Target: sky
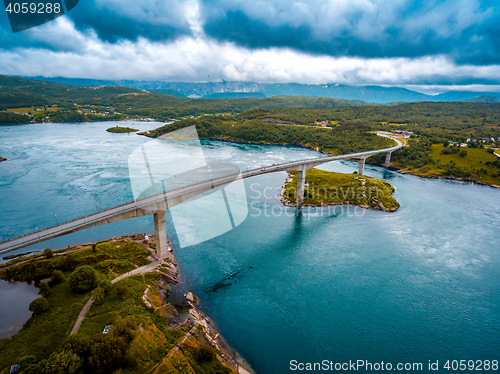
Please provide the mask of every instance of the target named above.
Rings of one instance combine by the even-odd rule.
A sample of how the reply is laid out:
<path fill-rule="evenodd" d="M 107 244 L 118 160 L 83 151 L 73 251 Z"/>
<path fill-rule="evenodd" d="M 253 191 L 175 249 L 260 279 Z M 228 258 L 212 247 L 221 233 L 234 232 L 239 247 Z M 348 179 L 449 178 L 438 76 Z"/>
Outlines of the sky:
<path fill-rule="evenodd" d="M 476 0 L 318 0 L 298 1 L 276 0 L 80 0 L 79 4 L 67 14 L 41 26 L 13 34 L 5 11 L 0 13 L 0 74 L 28 76 L 177 81 L 246 81 L 267 83 L 346 84 L 404 85 L 425 91 L 429 87 L 460 88 L 464 85 L 475 90 L 489 90 L 488 85 L 500 85 L 500 2 Z"/>

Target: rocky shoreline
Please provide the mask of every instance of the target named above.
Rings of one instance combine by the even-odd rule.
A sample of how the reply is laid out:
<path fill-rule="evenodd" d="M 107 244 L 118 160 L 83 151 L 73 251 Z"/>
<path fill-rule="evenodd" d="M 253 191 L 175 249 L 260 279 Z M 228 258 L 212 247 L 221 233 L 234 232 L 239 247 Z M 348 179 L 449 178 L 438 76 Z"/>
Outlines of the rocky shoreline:
<path fill-rule="evenodd" d="M 177 287 L 182 284 L 178 265 L 173 254 L 169 252 L 163 266 L 156 270 L 163 275 L 157 283 L 158 289 L 160 293 L 161 304 L 160 308 L 152 306 L 158 304 L 155 300 L 155 295 L 147 288 L 143 296 L 143 301 L 148 308 L 156 312 L 160 312 L 167 321 L 168 328 L 177 328 L 188 327 L 190 329 L 184 340 L 191 336 L 197 335 L 200 339 L 205 341 L 215 347 L 221 353 L 218 359 L 223 363 L 227 363 L 236 373 L 243 374 L 254 374 L 254 372 L 238 352 L 231 348 L 219 332 L 213 320 L 201 311 L 201 299 L 190 291 L 180 293 L 174 303 L 172 299 L 172 288 Z M 175 354 L 176 349 L 174 347 L 162 361 L 167 362 L 171 356 Z M 158 368 L 154 373 L 160 372 L 161 363 Z"/>

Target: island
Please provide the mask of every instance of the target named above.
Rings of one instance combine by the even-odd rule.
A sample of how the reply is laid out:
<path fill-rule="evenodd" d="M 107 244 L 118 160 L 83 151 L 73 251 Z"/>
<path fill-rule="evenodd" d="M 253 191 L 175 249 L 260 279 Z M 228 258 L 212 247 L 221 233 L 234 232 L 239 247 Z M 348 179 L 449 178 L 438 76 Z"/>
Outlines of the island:
<path fill-rule="evenodd" d="M 309 169 L 306 174 L 303 206 L 347 205 L 348 204 L 356 205 L 366 209 L 371 208 L 391 212 L 396 211 L 400 206 L 396 199 L 392 195 L 395 190 L 391 184 L 385 181 L 375 178 L 367 176 L 361 176 L 356 173 L 349 174 L 325 171 L 317 169 Z M 285 206 L 295 206 L 296 202 L 296 190 L 298 173 L 291 171 L 281 191 L 282 201 Z"/>
<path fill-rule="evenodd" d="M 106 130 L 107 132 L 116 133 L 127 133 L 140 131 L 138 129 L 134 129 L 129 127 L 124 127 L 114 126 L 116 127 L 111 127 Z"/>
<path fill-rule="evenodd" d="M 19 365 L 20 372 L 44 374 L 49 366 L 53 372 L 72 373 L 197 373 L 216 374 L 249 373 L 240 362 L 241 358 L 228 345 L 216 329 L 212 320 L 201 311 L 199 298 L 181 287 L 176 260 L 171 251 L 163 261 L 155 257 L 155 238 L 136 234 L 52 251 L 48 247 L 43 253 L 15 259 L 0 267 L 0 277 L 5 280 L 34 282 L 40 296 L 28 306 L 33 314 L 20 331 L 11 338 L 0 339 L 0 373 L 8 373 L 12 365 Z"/>

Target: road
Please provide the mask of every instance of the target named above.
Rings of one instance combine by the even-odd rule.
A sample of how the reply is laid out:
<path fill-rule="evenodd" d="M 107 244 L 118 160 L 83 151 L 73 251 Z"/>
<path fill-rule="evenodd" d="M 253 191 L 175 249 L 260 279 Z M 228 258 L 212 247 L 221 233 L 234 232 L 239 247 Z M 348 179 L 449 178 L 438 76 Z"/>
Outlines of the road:
<path fill-rule="evenodd" d="M 161 260 L 154 260 L 154 261 L 146 265 L 133 270 L 115 278 L 110 282 L 113 284 L 128 277 L 136 275 L 143 274 L 150 272 L 162 264 L 164 262 Z M 70 335 L 78 333 L 80 327 L 87 313 L 94 301 L 92 296 L 87 302 L 84 306 L 78 317 L 76 322 L 70 334 Z"/>

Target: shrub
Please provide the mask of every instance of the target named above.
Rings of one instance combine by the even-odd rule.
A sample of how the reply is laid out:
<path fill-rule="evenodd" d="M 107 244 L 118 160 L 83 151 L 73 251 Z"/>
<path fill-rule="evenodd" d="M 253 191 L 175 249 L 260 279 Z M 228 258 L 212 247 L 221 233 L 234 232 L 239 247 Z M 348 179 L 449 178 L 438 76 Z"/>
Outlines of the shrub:
<path fill-rule="evenodd" d="M 112 290 L 113 285 L 112 284 L 109 280 L 104 280 L 100 282 L 99 281 L 98 287 L 102 288 L 104 290 L 105 294 L 109 294 Z"/>
<path fill-rule="evenodd" d="M 214 347 L 209 347 L 203 344 L 200 344 L 194 352 L 194 356 L 197 362 L 205 362 L 210 361 L 216 357 L 216 351 Z"/>
<path fill-rule="evenodd" d="M 68 351 L 59 351 L 61 352 L 51 354 L 48 360 L 47 365 L 49 372 L 54 373 L 61 373 L 70 374 L 77 373 L 82 365 L 82 360 L 75 353 Z"/>
<path fill-rule="evenodd" d="M 63 273 L 59 270 L 54 270 L 52 274 L 52 276 L 49 282 L 49 285 L 52 287 L 56 285 L 65 281 L 65 278 Z"/>
<path fill-rule="evenodd" d="M 75 270 L 71 275 L 68 282 L 70 288 L 73 293 L 83 293 L 89 291 L 97 286 L 97 275 L 96 271 L 91 266 L 85 265 Z"/>
<path fill-rule="evenodd" d="M 33 314 L 37 315 L 43 313 L 49 309 L 49 303 L 47 299 L 43 297 L 41 297 L 32 301 L 29 306 L 29 310 L 33 312 Z"/>
<path fill-rule="evenodd" d="M 45 298 L 49 296 L 51 291 L 50 288 L 50 286 L 45 282 L 41 282 L 39 286 L 39 289 L 38 294 Z"/>
<path fill-rule="evenodd" d="M 487 151 L 488 153 L 493 154 L 494 152 L 495 151 L 491 148 L 488 148 Z"/>
<path fill-rule="evenodd" d="M 122 298 L 127 295 L 129 294 L 129 290 L 127 286 L 125 284 L 121 284 L 116 287 L 116 293 L 118 297 Z"/>
<path fill-rule="evenodd" d="M 93 298 L 94 296 L 94 302 L 97 304 L 95 305 L 99 305 L 103 302 L 105 295 L 105 291 L 99 286 L 92 291 Z"/>
<path fill-rule="evenodd" d="M 76 265 L 76 260 L 74 254 L 70 253 L 64 256 L 62 262 L 62 268 L 65 270 L 72 270 Z"/>
<path fill-rule="evenodd" d="M 467 152 L 466 150 L 462 150 L 461 152 L 460 150 L 459 156 L 462 157 L 462 158 L 467 156 Z"/>
<path fill-rule="evenodd" d="M 51 259 L 53 256 L 53 252 L 50 248 L 46 248 L 43 253 L 44 255 L 47 259 Z"/>

